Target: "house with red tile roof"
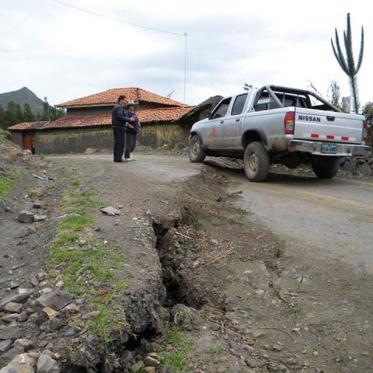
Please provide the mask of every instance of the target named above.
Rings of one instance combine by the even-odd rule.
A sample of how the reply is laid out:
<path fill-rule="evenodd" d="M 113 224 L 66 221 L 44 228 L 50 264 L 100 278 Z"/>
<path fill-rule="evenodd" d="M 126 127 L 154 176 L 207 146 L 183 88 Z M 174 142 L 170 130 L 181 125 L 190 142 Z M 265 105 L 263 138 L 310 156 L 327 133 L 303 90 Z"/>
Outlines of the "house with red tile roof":
<path fill-rule="evenodd" d="M 34 122 L 17 124 L 9 128 L 15 142 L 27 149 L 39 154 L 44 153 L 58 153 L 83 152 L 88 148 L 111 150 L 112 144 L 111 119 L 111 111 L 120 95 L 124 95 L 127 101 L 138 101 L 138 116 L 141 123 L 141 130 L 138 139 L 140 145 L 157 147 L 166 144 L 171 147 L 179 144 L 186 145 L 190 127 L 195 121 L 200 120 L 198 106 L 197 109 L 174 100 L 140 88 L 131 87 L 129 88 L 115 88 L 55 105 L 66 110 L 66 116 L 50 122 Z"/>

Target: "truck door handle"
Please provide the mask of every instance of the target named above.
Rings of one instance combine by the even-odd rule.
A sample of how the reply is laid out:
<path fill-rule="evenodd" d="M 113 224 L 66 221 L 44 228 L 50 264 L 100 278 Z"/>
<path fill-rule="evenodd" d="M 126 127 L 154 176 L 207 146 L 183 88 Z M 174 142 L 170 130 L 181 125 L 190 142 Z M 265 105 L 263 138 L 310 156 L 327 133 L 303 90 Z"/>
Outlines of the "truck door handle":
<path fill-rule="evenodd" d="M 223 124 L 224 122 L 224 120 L 220 121 L 220 124 Z"/>
<path fill-rule="evenodd" d="M 239 119 L 234 120 L 237 122 L 238 122 L 241 120 Z"/>
<path fill-rule="evenodd" d="M 335 117 L 331 116 L 327 116 L 327 120 L 330 121 L 334 121 L 335 119 Z"/>

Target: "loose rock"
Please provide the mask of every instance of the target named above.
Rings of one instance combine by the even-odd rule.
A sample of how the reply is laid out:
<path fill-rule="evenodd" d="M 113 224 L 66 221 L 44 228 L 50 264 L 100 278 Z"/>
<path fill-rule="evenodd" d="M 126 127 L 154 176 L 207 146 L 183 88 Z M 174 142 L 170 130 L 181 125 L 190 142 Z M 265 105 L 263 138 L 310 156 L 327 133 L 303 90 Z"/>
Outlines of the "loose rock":
<path fill-rule="evenodd" d="M 20 313 L 22 310 L 23 305 L 19 303 L 12 302 L 8 302 L 4 307 L 4 310 L 8 312 L 15 313 Z"/>
<path fill-rule="evenodd" d="M 22 334 L 20 329 L 18 327 L 10 326 L 3 329 L 0 329 L 0 338 L 1 340 L 16 339 L 20 338 L 21 334 Z"/>
<path fill-rule="evenodd" d="M 135 363 L 134 363 L 131 368 L 131 372 L 133 373 L 137 373 L 144 369 L 145 365 L 144 365 L 143 361 L 139 361 Z"/>
<path fill-rule="evenodd" d="M 47 219 L 47 216 L 45 215 L 36 215 L 38 214 L 34 215 L 34 222 L 38 222 L 43 221 Z"/>
<path fill-rule="evenodd" d="M 35 371 L 33 367 L 35 364 L 34 357 L 30 354 L 25 353 L 17 355 L 7 366 L 6 366 L 0 370 L 0 373 L 35 373 Z"/>
<path fill-rule="evenodd" d="M 38 360 L 37 367 L 37 372 L 40 373 L 59 373 L 60 371 L 57 361 L 53 359 L 45 353 L 42 353 L 39 358 Z"/>
<path fill-rule="evenodd" d="M 42 204 L 41 202 L 37 200 L 38 201 L 34 201 L 33 206 L 34 209 L 40 209 L 42 208 Z"/>
<path fill-rule="evenodd" d="M 100 211 L 106 215 L 111 216 L 121 215 L 121 211 L 111 206 L 107 206 L 109 207 L 101 208 Z"/>
<path fill-rule="evenodd" d="M 156 371 L 155 367 L 145 367 L 144 370 L 146 373 L 155 373 Z"/>
<path fill-rule="evenodd" d="M 18 319 L 18 313 L 11 313 L 13 314 L 8 314 L 2 317 L 1 320 L 7 323 L 12 323 L 10 322 L 17 321 Z"/>
<path fill-rule="evenodd" d="M 18 303 L 22 302 L 28 298 L 34 291 L 33 289 L 18 288 L 18 292 L 16 293 L 14 293 L 4 298 L 0 301 L 0 310 L 4 309 L 4 306 L 9 303 L 12 302 Z"/>
<path fill-rule="evenodd" d="M 49 293 L 45 294 L 44 294 L 38 298 L 37 297 L 37 302 L 43 306 L 53 308 L 53 309 L 58 311 L 60 310 L 67 305 L 72 302 L 73 298 L 69 294 L 62 291 L 58 289 L 57 289 Z"/>
<path fill-rule="evenodd" d="M 0 352 L 5 352 L 9 350 L 13 342 L 11 339 L 7 339 L 9 340 L 4 340 L 0 342 Z"/>
<path fill-rule="evenodd" d="M 32 341 L 28 339 L 23 338 L 19 338 L 21 339 L 17 339 L 14 343 L 14 346 L 17 347 L 24 349 L 24 351 L 27 351 L 35 347 Z"/>
<path fill-rule="evenodd" d="M 26 210 L 22 210 L 18 215 L 17 219 L 20 223 L 24 223 L 29 224 L 34 222 L 34 214 L 31 212 Z"/>
<path fill-rule="evenodd" d="M 16 280 L 12 280 L 10 283 L 10 288 L 13 289 L 14 289 L 20 286 L 20 281 Z"/>
<path fill-rule="evenodd" d="M 151 367 L 156 367 L 161 363 L 158 360 L 153 357 L 149 356 L 146 356 L 144 360 L 145 365 Z"/>

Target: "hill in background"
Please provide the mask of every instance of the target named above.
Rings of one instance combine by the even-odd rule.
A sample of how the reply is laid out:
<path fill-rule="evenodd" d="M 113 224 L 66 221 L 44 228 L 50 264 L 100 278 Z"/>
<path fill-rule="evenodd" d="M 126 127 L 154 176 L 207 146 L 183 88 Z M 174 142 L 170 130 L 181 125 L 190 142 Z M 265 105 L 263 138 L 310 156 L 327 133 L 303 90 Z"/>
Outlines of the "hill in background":
<path fill-rule="evenodd" d="M 26 103 L 29 104 L 34 114 L 43 114 L 43 100 L 36 96 L 36 94 L 26 87 L 24 87 L 15 91 L 7 92 L 0 94 L 0 105 L 5 109 L 10 101 L 11 101 L 22 106 Z"/>

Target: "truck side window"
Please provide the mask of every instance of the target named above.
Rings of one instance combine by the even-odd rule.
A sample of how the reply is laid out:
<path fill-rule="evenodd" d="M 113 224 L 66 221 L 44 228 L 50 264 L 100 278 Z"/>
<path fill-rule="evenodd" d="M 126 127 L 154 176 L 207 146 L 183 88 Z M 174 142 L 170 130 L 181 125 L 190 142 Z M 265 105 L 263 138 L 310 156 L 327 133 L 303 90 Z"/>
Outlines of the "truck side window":
<path fill-rule="evenodd" d="M 232 108 L 231 115 L 238 115 L 242 113 L 245 103 L 246 102 L 247 94 L 240 94 L 242 95 L 238 95 L 235 100 Z"/>
<path fill-rule="evenodd" d="M 231 98 L 225 98 L 214 111 L 211 118 L 212 119 L 220 118 L 225 116 L 227 112 L 229 105 L 231 101 Z"/>

